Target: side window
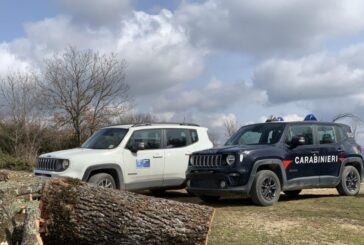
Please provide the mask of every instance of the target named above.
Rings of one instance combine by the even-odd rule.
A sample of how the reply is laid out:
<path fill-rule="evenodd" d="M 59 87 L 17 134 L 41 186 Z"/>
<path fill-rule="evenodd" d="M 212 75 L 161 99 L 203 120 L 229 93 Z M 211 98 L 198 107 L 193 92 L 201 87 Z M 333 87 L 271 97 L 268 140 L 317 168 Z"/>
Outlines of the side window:
<path fill-rule="evenodd" d="M 343 140 L 347 139 L 348 136 L 346 134 L 344 130 L 345 129 L 339 126 L 335 126 L 335 128 L 336 138 L 337 142 L 343 141 Z"/>
<path fill-rule="evenodd" d="M 188 142 L 187 143 L 188 131 L 187 129 L 166 129 L 166 142 L 167 148 L 174 148 L 187 146 Z"/>
<path fill-rule="evenodd" d="M 160 149 L 161 147 L 161 130 L 159 129 L 151 129 L 147 130 L 141 130 L 135 131 L 129 140 L 128 145 L 134 145 L 138 144 L 142 142 L 144 143 L 145 150 Z"/>
<path fill-rule="evenodd" d="M 191 139 L 191 143 L 195 143 L 198 142 L 199 138 L 198 139 L 198 134 L 196 130 L 189 130 L 190 132 Z"/>
<path fill-rule="evenodd" d="M 313 130 L 311 126 L 309 125 L 294 125 L 290 126 L 286 141 L 288 143 L 290 143 L 291 142 L 293 137 L 304 137 L 305 139 L 306 145 L 313 144 Z"/>
<path fill-rule="evenodd" d="M 318 139 L 320 144 L 331 144 L 336 142 L 336 140 L 334 128 L 333 126 L 318 126 L 317 131 L 318 129 Z"/>
<path fill-rule="evenodd" d="M 239 145 L 244 144 L 259 144 L 262 133 L 260 132 L 253 132 L 249 131 L 244 134 L 243 134 L 239 140 Z"/>

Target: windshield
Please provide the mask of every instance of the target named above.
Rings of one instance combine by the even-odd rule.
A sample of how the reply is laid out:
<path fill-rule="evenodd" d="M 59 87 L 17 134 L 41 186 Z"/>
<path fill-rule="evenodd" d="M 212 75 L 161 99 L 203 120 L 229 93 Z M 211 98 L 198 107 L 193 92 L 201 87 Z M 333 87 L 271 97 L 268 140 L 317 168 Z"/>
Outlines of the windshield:
<path fill-rule="evenodd" d="M 125 136 L 128 131 L 128 129 L 116 128 L 104 128 L 96 132 L 89 138 L 87 140 L 81 147 L 83 148 L 96 149 L 112 149 L 118 146 Z"/>
<path fill-rule="evenodd" d="M 263 124 L 259 124 L 251 125 L 243 127 L 228 140 L 224 145 L 252 145 L 269 144 L 273 144 L 277 143 L 280 139 L 282 135 L 285 125 L 280 123 L 267 123 Z"/>

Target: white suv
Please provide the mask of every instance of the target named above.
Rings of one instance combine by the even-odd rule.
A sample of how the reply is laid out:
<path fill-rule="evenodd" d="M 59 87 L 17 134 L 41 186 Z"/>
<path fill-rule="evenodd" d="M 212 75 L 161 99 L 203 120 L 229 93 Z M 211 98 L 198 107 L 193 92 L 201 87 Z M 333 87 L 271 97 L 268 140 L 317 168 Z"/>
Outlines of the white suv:
<path fill-rule="evenodd" d="M 78 178 L 97 185 L 109 188 L 115 188 L 127 190 L 134 190 L 149 189 L 157 195 L 167 189 L 173 189 L 184 188 L 185 182 L 185 174 L 188 164 L 189 155 L 193 152 L 207 149 L 213 146 L 207 134 L 207 128 L 192 124 L 173 124 L 147 124 L 121 125 L 102 128 L 94 134 L 79 148 L 43 154 L 38 159 L 34 174 L 38 176 L 54 177 L 63 176 Z"/>

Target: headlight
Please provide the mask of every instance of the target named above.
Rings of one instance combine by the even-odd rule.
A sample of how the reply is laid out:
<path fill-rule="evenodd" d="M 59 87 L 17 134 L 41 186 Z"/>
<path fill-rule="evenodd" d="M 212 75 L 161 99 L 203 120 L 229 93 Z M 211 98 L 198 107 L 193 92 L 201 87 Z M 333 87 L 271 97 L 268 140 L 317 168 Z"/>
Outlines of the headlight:
<path fill-rule="evenodd" d="M 69 166 L 70 162 L 69 164 L 69 160 L 65 159 L 63 160 L 58 160 L 57 162 L 56 171 L 62 171 L 66 170 Z"/>
<path fill-rule="evenodd" d="M 239 158 L 240 162 L 243 162 L 244 158 L 244 154 L 242 153 L 240 153 Z"/>
<path fill-rule="evenodd" d="M 70 163 L 69 160 L 64 159 L 62 162 L 62 166 L 63 170 L 67 169 L 68 168 Z"/>
<path fill-rule="evenodd" d="M 235 163 L 236 157 L 235 159 L 235 155 L 231 155 L 231 154 L 227 156 L 226 159 L 226 163 L 231 166 L 231 165 Z"/>
<path fill-rule="evenodd" d="M 193 166 L 194 164 L 194 157 L 195 156 L 191 155 L 189 160 L 190 166 Z"/>

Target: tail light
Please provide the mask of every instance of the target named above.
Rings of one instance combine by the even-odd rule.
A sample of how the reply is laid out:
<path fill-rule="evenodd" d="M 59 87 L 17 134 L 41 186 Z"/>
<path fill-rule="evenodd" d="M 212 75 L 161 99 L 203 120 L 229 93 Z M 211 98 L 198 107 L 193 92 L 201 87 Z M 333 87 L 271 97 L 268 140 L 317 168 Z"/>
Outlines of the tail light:
<path fill-rule="evenodd" d="M 358 143 L 355 147 L 356 149 L 358 154 L 362 154 L 362 148 Z"/>

